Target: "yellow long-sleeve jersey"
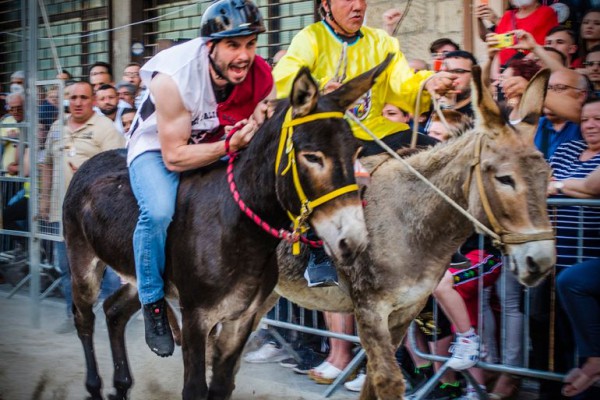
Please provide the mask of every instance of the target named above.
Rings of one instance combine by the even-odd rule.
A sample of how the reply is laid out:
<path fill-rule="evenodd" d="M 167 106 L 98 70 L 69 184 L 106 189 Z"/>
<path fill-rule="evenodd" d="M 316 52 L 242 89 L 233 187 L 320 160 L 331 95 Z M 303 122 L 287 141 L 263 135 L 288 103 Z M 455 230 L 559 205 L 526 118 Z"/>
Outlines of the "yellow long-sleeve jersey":
<path fill-rule="evenodd" d="M 390 65 L 382 75 L 378 77 L 375 84 L 351 110 L 379 139 L 396 132 L 408 129 L 408 124 L 390 122 L 381 114 L 385 104 L 391 103 L 406 111 L 413 113 L 420 83 L 432 74 L 427 70 L 415 74 L 409 66 L 405 56 L 401 53 L 398 40 L 390 36 L 382 30 L 362 26 L 361 35 L 347 45 L 347 81 L 367 71 L 382 62 L 388 53 L 396 53 Z M 292 41 L 286 54 L 277 64 L 273 71 L 278 99 L 289 96 L 294 77 L 302 66 L 307 66 L 321 88 L 334 77 L 340 58 L 344 42 L 332 30 L 330 26 L 321 21 L 310 25 L 297 34 Z M 354 123 L 350 121 L 355 137 L 364 140 L 372 140 L 370 136 Z M 423 91 L 421 111 L 428 109 L 430 100 L 427 91 Z"/>

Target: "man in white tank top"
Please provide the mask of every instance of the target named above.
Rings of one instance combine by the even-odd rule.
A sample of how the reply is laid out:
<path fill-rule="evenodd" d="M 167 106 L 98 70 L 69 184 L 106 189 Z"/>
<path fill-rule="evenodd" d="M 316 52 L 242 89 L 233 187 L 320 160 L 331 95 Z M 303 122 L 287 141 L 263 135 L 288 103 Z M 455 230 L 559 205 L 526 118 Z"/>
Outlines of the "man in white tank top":
<path fill-rule="evenodd" d="M 231 121 L 243 127 L 232 136 L 230 144 L 232 152 L 245 147 L 252 138 L 260 123 L 258 115 L 264 106 L 261 102 L 272 90 L 272 79 L 265 61 L 255 55 L 257 35 L 265 30 L 262 17 L 256 6 L 248 0 L 219 0 L 209 7 L 202 16 L 201 37 L 161 52 L 145 64 L 140 72 L 143 82 L 149 89 L 133 122 L 128 144 L 128 162 L 132 189 L 140 208 L 140 213 L 133 239 L 133 244 L 139 295 L 145 320 L 146 341 L 152 351 L 162 357 L 170 356 L 174 349 L 173 338 L 166 315 L 163 278 L 167 230 L 174 214 L 180 172 L 209 165 L 224 156 L 223 125 L 231 125 Z M 238 111 L 240 107 L 232 107 L 227 118 L 222 117 L 222 108 L 241 103 L 248 106 L 243 114 Z M 239 90 L 258 78 L 263 82 L 254 90 Z M 255 117 L 251 116 L 256 106 Z"/>

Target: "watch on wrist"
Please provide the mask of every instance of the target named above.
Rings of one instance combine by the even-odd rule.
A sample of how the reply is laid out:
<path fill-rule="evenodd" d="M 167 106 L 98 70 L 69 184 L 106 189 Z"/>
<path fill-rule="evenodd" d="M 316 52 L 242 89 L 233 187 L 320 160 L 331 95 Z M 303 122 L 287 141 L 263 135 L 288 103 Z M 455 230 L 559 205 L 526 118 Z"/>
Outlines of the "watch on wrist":
<path fill-rule="evenodd" d="M 558 193 L 562 194 L 562 193 L 564 186 L 564 182 L 560 181 L 556 181 L 554 184 L 554 186 Z"/>

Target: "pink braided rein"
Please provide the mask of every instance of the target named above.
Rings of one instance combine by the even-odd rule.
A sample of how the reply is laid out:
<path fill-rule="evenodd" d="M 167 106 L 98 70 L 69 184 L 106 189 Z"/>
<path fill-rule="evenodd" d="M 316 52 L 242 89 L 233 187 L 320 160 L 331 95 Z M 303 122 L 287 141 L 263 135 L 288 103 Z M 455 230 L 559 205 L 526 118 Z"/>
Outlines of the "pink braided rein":
<path fill-rule="evenodd" d="M 298 240 L 312 247 L 322 247 L 323 245 L 321 240 L 314 241 L 307 238 L 303 235 L 299 235 L 292 231 L 284 229 L 275 229 L 253 212 L 244 202 L 240 195 L 234 180 L 233 169 L 235 159 L 239 156 L 239 152 L 231 151 L 230 144 L 231 137 L 239 129 L 234 127 L 227 135 L 225 141 L 225 148 L 227 155 L 229 158 L 227 169 L 227 180 L 229 184 L 230 191 L 235 201 L 238 205 L 241 211 L 245 213 L 252 221 L 268 233 L 277 238 L 285 240 L 290 243 L 298 242 Z"/>

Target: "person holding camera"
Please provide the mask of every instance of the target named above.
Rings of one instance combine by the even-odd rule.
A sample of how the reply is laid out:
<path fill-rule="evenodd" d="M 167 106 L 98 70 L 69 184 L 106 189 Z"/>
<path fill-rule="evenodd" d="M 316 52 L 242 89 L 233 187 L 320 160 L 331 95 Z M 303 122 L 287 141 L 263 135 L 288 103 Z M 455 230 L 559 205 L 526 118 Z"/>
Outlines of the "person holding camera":
<path fill-rule="evenodd" d="M 523 30 L 532 34 L 538 44 L 543 44 L 547 33 L 554 27 L 558 25 L 557 13 L 550 6 L 542 5 L 538 0 L 510 0 L 510 4 L 514 7 L 508 10 L 499 19 L 496 15 L 484 0 L 476 8 L 475 13 L 479 20 L 479 31 L 481 39 L 486 41 L 486 35 L 491 32 L 500 35 L 516 30 Z M 516 49 L 508 48 L 515 43 L 514 36 L 509 34 L 506 36 L 499 36 L 498 39 L 502 44 L 502 49 L 499 53 L 499 64 L 501 69 L 507 65 L 508 61 L 515 57 L 521 57 Z"/>

